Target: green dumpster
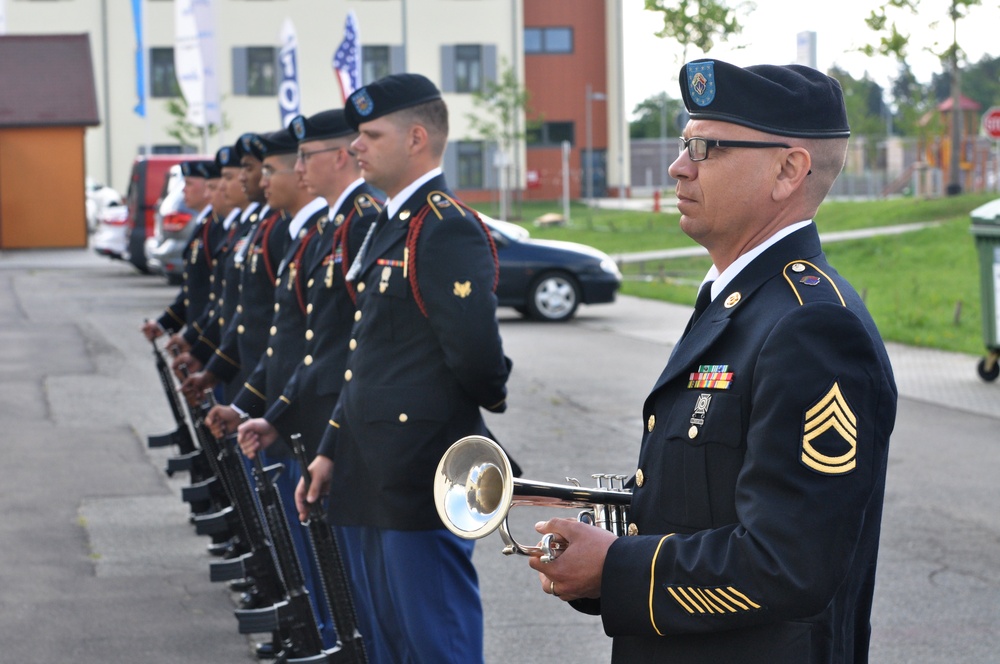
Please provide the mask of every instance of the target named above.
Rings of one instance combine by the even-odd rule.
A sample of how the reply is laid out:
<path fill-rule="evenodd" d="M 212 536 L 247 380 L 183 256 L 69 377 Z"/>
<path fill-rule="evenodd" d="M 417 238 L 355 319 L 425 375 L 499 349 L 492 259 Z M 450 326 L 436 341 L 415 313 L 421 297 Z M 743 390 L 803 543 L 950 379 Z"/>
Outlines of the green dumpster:
<path fill-rule="evenodd" d="M 994 381 L 1000 374 L 1000 298 L 1000 198 L 978 207 L 970 213 L 972 222 L 970 230 L 974 237 L 979 259 L 984 343 L 987 351 L 985 356 L 979 363 L 977 369 L 980 377 L 986 381 Z"/>

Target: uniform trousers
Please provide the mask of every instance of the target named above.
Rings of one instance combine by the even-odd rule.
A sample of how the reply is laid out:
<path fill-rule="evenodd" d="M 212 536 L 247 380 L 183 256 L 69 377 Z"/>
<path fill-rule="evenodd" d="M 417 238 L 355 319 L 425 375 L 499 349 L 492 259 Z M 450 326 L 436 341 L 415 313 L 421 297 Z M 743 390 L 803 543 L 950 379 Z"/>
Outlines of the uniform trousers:
<path fill-rule="evenodd" d="M 483 619 L 477 575 L 472 559 L 475 542 L 458 538 L 446 530 L 401 531 L 360 526 L 345 526 L 336 530 L 342 541 L 342 549 L 354 587 L 354 598 L 370 664 L 475 664 L 483 662 Z"/>

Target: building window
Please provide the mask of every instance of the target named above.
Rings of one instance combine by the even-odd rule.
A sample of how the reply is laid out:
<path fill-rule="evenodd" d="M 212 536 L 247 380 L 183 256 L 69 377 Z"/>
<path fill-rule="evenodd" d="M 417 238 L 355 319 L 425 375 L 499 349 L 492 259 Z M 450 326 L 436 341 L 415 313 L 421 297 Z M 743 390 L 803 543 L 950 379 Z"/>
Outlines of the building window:
<path fill-rule="evenodd" d="M 390 57 L 390 46 L 362 46 L 362 83 L 366 85 L 386 76 L 392 73 Z"/>
<path fill-rule="evenodd" d="M 573 122 L 544 122 L 529 128 L 526 133 L 526 139 L 528 147 L 560 147 L 563 141 L 568 141 L 571 146 L 575 145 L 575 128 Z"/>
<path fill-rule="evenodd" d="M 274 96 L 277 92 L 277 74 L 278 70 L 277 55 L 278 48 L 268 46 L 266 47 L 233 47 L 232 56 L 233 93 L 237 95 L 258 96 Z"/>
<path fill-rule="evenodd" d="M 566 27 L 549 27 L 545 28 L 524 28 L 524 54 L 568 54 L 573 53 L 573 29 Z"/>
<path fill-rule="evenodd" d="M 484 189 L 484 144 L 480 141 L 458 141 L 455 145 L 457 149 L 458 189 Z"/>
<path fill-rule="evenodd" d="M 482 69 L 482 48 L 478 45 L 456 45 L 455 50 L 455 91 L 468 93 L 481 91 L 483 82 Z"/>
<path fill-rule="evenodd" d="M 180 95 L 179 85 L 176 78 L 174 59 L 174 49 L 169 47 L 150 48 L 150 60 L 149 64 L 150 78 L 150 93 L 153 98 L 161 98 L 176 97 Z"/>

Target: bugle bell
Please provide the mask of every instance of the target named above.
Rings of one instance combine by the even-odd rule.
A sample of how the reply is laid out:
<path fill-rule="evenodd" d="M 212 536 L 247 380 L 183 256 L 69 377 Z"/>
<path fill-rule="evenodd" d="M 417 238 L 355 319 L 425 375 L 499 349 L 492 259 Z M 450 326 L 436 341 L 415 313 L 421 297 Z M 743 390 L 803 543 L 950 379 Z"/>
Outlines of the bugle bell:
<path fill-rule="evenodd" d="M 543 560 L 551 560 L 560 547 L 551 534 L 544 535 L 541 546 L 524 546 L 514 540 L 507 525 L 508 511 L 515 505 L 545 506 L 565 508 L 584 508 L 578 518 L 582 521 L 608 529 L 618 535 L 626 534 L 631 493 L 623 488 L 625 475 L 593 475 L 599 480 L 610 479 L 611 487 L 584 488 L 572 485 L 563 485 L 514 478 L 509 458 L 496 442 L 484 436 L 472 435 L 458 440 L 445 452 L 438 465 L 434 480 L 434 500 L 440 518 L 449 531 L 463 539 L 479 539 L 497 530 L 505 544 L 503 554 L 541 555 Z"/>

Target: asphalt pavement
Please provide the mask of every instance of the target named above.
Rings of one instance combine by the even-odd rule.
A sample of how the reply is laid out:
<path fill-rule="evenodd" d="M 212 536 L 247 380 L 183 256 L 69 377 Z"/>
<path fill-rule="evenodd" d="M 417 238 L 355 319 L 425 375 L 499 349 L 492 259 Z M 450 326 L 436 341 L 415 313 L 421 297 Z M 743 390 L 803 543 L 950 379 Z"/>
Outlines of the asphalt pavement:
<path fill-rule="evenodd" d="M 207 540 L 194 534 L 180 493 L 187 477 L 168 478 L 162 470 L 170 451 L 147 449 L 145 437 L 173 427 L 155 372 L 151 347 L 138 332 L 142 318 L 159 313 L 177 288 L 86 250 L 0 251 L 0 429 L 8 463 L 0 490 L 0 662 L 160 663 L 253 661 L 251 637 L 237 635 L 232 592 L 208 579 Z M 1000 383 L 983 383 L 976 374 L 977 356 L 888 345 L 902 399 L 891 450 L 879 574 L 873 622 L 872 661 L 886 664 L 1000 661 L 1000 529 L 996 475 L 1000 462 Z M 514 363 L 509 412 L 488 418 L 491 427 L 533 479 L 561 482 L 566 475 L 586 478 L 590 472 L 632 472 L 638 444 L 642 400 L 688 318 L 690 308 L 623 297 L 615 304 L 581 308 L 576 320 L 564 325 L 532 323 L 501 309 L 501 334 Z M 500 540 L 493 534 L 476 547 L 483 593 L 488 663 L 554 658 L 581 663 L 608 662 L 611 642 L 602 633 L 599 619 L 575 613 L 542 592 L 524 561 L 500 556 Z M 534 517 L 511 518 L 527 541 Z"/>

